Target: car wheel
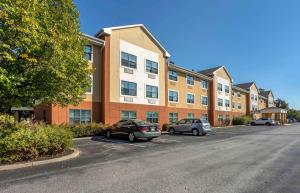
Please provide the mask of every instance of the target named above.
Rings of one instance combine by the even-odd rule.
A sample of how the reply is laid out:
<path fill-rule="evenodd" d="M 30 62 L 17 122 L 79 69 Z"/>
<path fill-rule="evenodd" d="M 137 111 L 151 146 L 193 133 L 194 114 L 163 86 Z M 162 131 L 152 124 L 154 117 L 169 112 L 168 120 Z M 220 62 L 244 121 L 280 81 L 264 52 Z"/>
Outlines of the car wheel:
<path fill-rule="evenodd" d="M 271 123 L 267 122 L 266 125 L 267 126 L 271 126 Z"/>
<path fill-rule="evenodd" d="M 199 134 L 199 133 L 198 129 L 194 129 L 193 128 L 192 133 L 194 136 L 198 136 Z"/>
<path fill-rule="evenodd" d="M 106 131 L 105 136 L 107 138 L 111 138 L 111 131 L 107 130 L 109 131 Z"/>
<path fill-rule="evenodd" d="M 149 138 L 146 140 L 151 141 L 152 141 L 153 138 Z"/>
<path fill-rule="evenodd" d="M 251 125 L 254 126 L 257 124 L 253 122 L 252 121 Z"/>
<path fill-rule="evenodd" d="M 128 138 L 129 142 L 134 142 L 136 139 L 134 133 L 130 132 L 128 135 Z"/>
<path fill-rule="evenodd" d="M 169 133 L 173 135 L 174 133 L 175 135 L 175 131 L 174 128 L 170 128 L 169 131 Z"/>

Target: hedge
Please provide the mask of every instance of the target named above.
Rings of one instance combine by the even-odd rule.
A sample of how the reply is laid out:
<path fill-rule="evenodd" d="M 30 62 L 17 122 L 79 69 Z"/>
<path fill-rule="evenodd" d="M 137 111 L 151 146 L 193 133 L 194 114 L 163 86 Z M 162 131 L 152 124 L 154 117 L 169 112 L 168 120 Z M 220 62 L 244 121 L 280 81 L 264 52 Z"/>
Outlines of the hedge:
<path fill-rule="evenodd" d="M 49 156 L 54 156 L 58 154 L 62 153 L 70 149 L 73 145 L 73 135 L 71 131 L 59 126 L 52 127 L 44 124 L 20 123 L 15 122 L 12 117 L 4 116 L 0 116 L 0 164 L 9 163 L 19 161 L 26 161 L 35 159 L 40 157 Z"/>
<path fill-rule="evenodd" d="M 242 116 L 240 117 L 234 117 L 232 120 L 232 124 L 235 125 L 246 125 L 250 124 L 250 123 L 252 119 L 251 117 L 247 116 Z"/>
<path fill-rule="evenodd" d="M 105 127 L 102 123 L 91 123 L 89 124 L 68 125 L 61 125 L 58 127 L 62 127 L 66 129 L 66 130 L 70 130 L 72 133 L 74 138 L 84 137 L 91 136 L 95 136 L 100 135 L 102 134 Z"/>

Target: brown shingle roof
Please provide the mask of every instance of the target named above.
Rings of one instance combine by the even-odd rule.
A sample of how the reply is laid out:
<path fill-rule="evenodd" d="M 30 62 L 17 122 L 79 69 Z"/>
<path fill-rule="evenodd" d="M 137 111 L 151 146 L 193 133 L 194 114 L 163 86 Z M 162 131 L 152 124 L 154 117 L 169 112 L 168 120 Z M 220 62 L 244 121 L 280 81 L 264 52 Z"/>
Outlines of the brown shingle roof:
<path fill-rule="evenodd" d="M 253 82 L 249 82 L 247 83 L 238 84 L 234 85 L 234 86 L 247 90 L 251 89 L 249 88 L 255 83 Z"/>

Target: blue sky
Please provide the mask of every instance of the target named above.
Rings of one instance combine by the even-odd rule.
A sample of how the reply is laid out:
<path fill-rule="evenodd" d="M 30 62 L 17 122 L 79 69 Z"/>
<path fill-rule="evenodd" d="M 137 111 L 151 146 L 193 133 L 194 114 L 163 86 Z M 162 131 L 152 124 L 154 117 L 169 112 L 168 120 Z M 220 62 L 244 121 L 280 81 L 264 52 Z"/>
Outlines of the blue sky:
<path fill-rule="evenodd" d="M 190 69 L 199 70 L 224 64 L 229 70 L 234 79 L 235 84 L 244 82 L 255 81 L 259 87 L 273 90 L 276 98 L 283 98 L 294 108 L 300 109 L 300 0 L 294 0 L 187 0 L 183 1 L 167 0 L 159 0 L 155 1 L 147 0 L 75 0 L 80 16 L 81 30 L 93 36 L 100 28 L 123 25 L 143 23 L 170 53 L 172 61 L 179 65 Z"/>

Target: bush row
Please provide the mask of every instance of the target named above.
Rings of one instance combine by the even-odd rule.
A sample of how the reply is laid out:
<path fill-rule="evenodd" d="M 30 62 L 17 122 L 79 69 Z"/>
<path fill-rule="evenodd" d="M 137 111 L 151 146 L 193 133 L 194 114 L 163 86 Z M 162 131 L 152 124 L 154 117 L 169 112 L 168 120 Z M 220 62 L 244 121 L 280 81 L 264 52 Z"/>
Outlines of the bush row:
<path fill-rule="evenodd" d="M 70 125 L 60 125 L 60 127 L 62 127 L 67 130 L 70 130 L 72 133 L 74 138 L 82 137 L 93 136 L 101 135 L 102 134 L 105 127 L 102 123 L 90 123 L 92 124 Z"/>
<path fill-rule="evenodd" d="M 246 125 L 250 124 L 250 123 L 252 119 L 251 117 L 247 116 L 242 116 L 240 117 L 234 117 L 232 120 L 232 124 L 235 125 Z"/>
<path fill-rule="evenodd" d="M 3 117 L 3 115 L 0 119 L 0 163 L 7 163 L 19 161 L 24 161 L 36 159 L 36 158 L 46 156 L 53 156 L 64 152 L 72 147 L 73 143 L 73 136 L 71 131 L 58 126 L 53 127 L 43 124 L 21 123 L 17 123 L 11 118 Z"/>

